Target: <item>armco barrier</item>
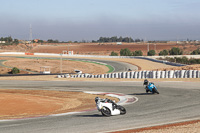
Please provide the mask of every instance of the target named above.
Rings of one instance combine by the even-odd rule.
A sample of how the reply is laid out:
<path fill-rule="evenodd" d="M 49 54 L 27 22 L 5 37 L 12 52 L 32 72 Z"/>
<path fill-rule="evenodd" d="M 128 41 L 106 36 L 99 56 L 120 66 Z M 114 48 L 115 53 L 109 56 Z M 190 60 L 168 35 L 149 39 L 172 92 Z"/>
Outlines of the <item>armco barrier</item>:
<path fill-rule="evenodd" d="M 69 78 L 69 77 L 74 78 L 121 78 L 138 79 L 142 79 L 151 78 L 155 79 L 164 78 L 200 78 L 200 71 L 198 70 L 179 70 L 161 71 L 149 71 L 143 70 L 145 71 L 138 71 L 120 72 L 116 73 L 100 74 L 96 75 L 88 74 L 77 74 L 69 76 L 59 75 L 56 77 L 60 78 L 64 77 Z"/>

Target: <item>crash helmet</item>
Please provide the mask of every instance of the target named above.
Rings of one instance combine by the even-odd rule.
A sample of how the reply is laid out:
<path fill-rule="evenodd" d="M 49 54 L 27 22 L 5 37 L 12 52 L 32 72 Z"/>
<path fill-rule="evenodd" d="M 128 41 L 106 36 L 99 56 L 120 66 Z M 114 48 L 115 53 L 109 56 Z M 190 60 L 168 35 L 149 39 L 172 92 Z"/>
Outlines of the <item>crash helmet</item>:
<path fill-rule="evenodd" d="M 142 85 L 148 85 L 148 81 L 149 82 L 146 78 L 144 81 L 144 84 Z"/>
<path fill-rule="evenodd" d="M 99 97 L 95 97 L 95 101 L 97 104 L 97 102 L 100 98 Z"/>

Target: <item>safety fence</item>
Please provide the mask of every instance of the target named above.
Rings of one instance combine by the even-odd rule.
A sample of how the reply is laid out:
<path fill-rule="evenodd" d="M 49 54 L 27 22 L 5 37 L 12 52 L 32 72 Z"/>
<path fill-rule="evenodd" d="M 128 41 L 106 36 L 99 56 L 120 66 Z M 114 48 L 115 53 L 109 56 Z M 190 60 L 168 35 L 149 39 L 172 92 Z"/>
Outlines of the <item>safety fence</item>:
<path fill-rule="evenodd" d="M 63 75 L 59 75 L 56 77 L 61 78 L 120 78 L 137 79 L 142 79 L 151 78 L 155 79 L 164 78 L 200 78 L 200 71 L 198 70 L 171 70 L 169 71 L 138 71 L 120 72 L 115 73 L 101 74 L 94 75 L 92 74 L 76 74 L 68 75 L 70 74 Z"/>

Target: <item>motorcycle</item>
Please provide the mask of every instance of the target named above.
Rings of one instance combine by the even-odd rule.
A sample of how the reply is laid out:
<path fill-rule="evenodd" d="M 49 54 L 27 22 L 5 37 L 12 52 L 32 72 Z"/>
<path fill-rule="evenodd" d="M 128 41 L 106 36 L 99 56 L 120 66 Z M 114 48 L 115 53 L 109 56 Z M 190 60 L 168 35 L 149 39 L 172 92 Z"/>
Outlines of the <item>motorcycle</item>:
<path fill-rule="evenodd" d="M 103 116 L 107 116 L 107 117 L 115 115 L 122 115 L 126 114 L 126 109 L 122 106 L 118 105 L 113 101 L 109 99 L 105 98 L 107 99 L 102 99 L 98 97 L 96 97 L 95 100 L 97 108 L 97 110 L 101 112 Z"/>
<path fill-rule="evenodd" d="M 155 87 L 154 83 L 150 82 L 146 79 L 144 80 L 144 84 L 142 84 L 147 86 L 145 87 L 146 93 L 151 92 L 154 94 L 155 93 L 159 94 L 159 93 L 156 86 Z"/>

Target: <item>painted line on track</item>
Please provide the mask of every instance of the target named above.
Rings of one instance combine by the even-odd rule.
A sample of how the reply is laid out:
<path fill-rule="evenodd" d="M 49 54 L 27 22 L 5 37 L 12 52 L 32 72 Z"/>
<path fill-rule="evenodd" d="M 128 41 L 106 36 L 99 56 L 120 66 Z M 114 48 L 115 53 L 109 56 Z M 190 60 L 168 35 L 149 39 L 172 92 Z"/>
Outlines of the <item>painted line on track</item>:
<path fill-rule="evenodd" d="M 132 104 L 138 101 L 138 98 L 134 96 L 127 95 L 120 93 L 106 92 L 98 92 L 88 91 L 84 91 L 84 93 L 94 94 L 101 95 L 105 95 L 118 98 L 120 101 L 119 100 L 118 104 L 123 105 Z"/>

